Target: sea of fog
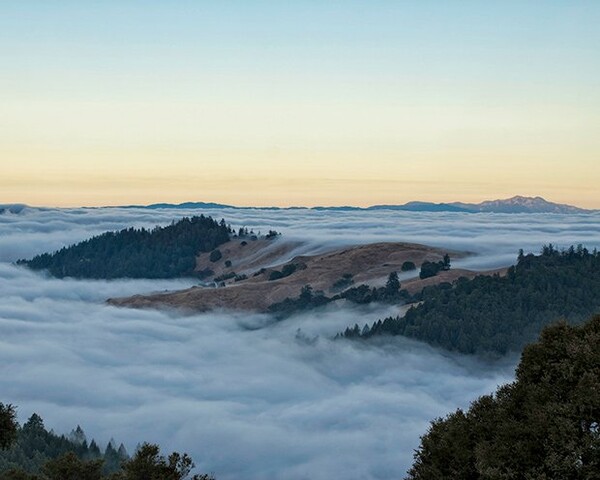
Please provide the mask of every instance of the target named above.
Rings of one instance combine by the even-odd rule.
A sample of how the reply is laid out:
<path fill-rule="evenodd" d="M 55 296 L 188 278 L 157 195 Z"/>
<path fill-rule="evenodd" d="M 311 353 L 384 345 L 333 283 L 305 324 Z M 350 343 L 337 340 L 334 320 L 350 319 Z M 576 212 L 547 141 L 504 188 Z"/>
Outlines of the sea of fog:
<path fill-rule="evenodd" d="M 36 411 L 54 431 L 67 433 L 79 423 L 90 437 L 105 444 L 112 437 L 132 450 L 139 441 L 159 442 L 166 450 L 189 451 L 201 471 L 213 472 L 219 479 L 400 479 L 411 463 L 413 452 L 431 419 L 451 412 L 512 378 L 516 357 L 493 363 L 452 354 L 401 338 L 388 339 L 377 345 L 331 340 L 332 335 L 350 324 L 370 322 L 387 314 L 384 307 L 303 315 L 272 325 L 264 315 L 221 312 L 189 316 L 172 313 L 113 308 L 104 304 L 105 298 L 189 286 L 192 280 L 158 281 L 140 280 L 96 281 L 56 280 L 12 265 L 15 260 L 62 247 L 101 232 L 125 227 L 164 224 L 185 215 L 204 213 L 226 218 L 234 227 L 246 226 L 263 232 L 273 227 L 288 238 L 305 240 L 304 252 L 319 251 L 333 246 L 376 241 L 409 241 L 473 252 L 473 257 L 454 264 L 483 269 L 512 264 L 519 248 L 535 252 L 547 241 L 562 247 L 581 242 L 591 248 L 600 247 L 600 215 L 513 215 L 376 211 L 248 210 L 154 210 L 105 208 L 101 209 L 31 209 L 0 215 L 0 402 L 18 404 L 20 422 Z"/>

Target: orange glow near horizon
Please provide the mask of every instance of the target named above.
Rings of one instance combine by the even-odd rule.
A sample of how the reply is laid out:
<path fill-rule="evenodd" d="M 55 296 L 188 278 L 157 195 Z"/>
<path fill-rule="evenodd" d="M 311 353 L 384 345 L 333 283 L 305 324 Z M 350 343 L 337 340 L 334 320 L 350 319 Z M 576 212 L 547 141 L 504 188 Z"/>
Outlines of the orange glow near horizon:
<path fill-rule="evenodd" d="M 362 171 L 353 155 L 340 156 L 332 163 L 332 151 L 322 155 L 323 167 L 318 167 L 320 155 L 312 154 L 313 162 L 303 162 L 292 157 L 292 166 L 286 167 L 277 154 L 274 161 L 257 162 L 250 154 L 242 171 L 236 171 L 237 155 L 228 162 L 217 154 L 213 160 L 206 154 L 197 154 L 203 160 L 180 162 L 161 157 L 169 157 L 168 153 L 155 154 L 161 159 L 150 162 L 146 159 L 153 157 L 146 152 L 137 162 L 130 152 L 123 156 L 112 154 L 121 159 L 113 162 L 98 160 L 98 165 L 72 164 L 63 157 L 62 163 L 56 158 L 42 162 L 30 160 L 28 168 L 22 168 L 28 161 L 20 161 L 20 169 L 5 169 L 0 180 L 1 203 L 26 203 L 31 205 L 67 207 L 167 203 L 198 201 L 221 203 L 237 206 L 368 206 L 376 204 L 399 204 L 414 200 L 438 202 L 464 201 L 476 203 L 485 200 L 511 197 L 515 195 L 542 196 L 548 200 L 590 208 L 600 208 L 593 167 L 589 171 L 589 182 L 581 182 L 581 172 L 550 167 L 554 175 L 536 178 L 537 164 L 528 163 L 526 169 L 519 161 L 491 163 L 487 166 L 456 161 L 451 168 L 442 168 L 434 159 L 418 158 L 403 164 L 400 159 L 394 165 L 394 158 L 365 161 L 367 167 Z"/>

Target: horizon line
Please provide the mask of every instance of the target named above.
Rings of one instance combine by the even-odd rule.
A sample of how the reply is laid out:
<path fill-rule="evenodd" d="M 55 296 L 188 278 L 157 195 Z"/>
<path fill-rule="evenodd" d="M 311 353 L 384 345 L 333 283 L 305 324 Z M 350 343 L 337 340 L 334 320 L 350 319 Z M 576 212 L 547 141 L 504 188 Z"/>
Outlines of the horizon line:
<path fill-rule="evenodd" d="M 503 198 L 485 199 L 478 202 L 454 201 L 447 201 L 437 202 L 425 200 L 412 200 L 402 203 L 377 203 L 365 206 L 345 204 L 331 205 L 290 205 L 286 206 L 274 205 L 236 205 L 214 201 L 195 200 L 179 202 L 159 201 L 147 203 L 117 204 L 119 205 L 86 205 L 68 206 L 46 205 L 33 205 L 22 202 L 14 202 L 0 203 L 0 208 L 11 206 L 19 206 L 33 208 L 46 208 L 61 209 L 78 208 L 89 209 L 112 208 L 145 208 L 162 205 L 173 207 L 182 207 L 188 204 L 196 204 L 218 208 L 287 210 L 298 209 L 345 209 L 366 210 L 375 208 L 396 207 L 408 206 L 414 204 L 421 204 L 435 206 L 446 206 L 459 208 L 462 206 L 477 206 L 487 202 L 505 201 L 519 198 L 520 199 L 541 200 L 547 203 L 565 207 L 569 207 L 591 212 L 600 210 L 600 208 L 587 208 L 572 204 L 555 202 L 539 195 L 531 196 L 517 194 L 512 196 Z"/>

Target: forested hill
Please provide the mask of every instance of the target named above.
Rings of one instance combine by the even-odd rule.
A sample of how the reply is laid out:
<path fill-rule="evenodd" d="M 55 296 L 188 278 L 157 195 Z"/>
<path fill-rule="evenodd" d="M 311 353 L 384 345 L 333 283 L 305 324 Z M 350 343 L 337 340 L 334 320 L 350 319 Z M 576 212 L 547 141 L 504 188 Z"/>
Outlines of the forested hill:
<path fill-rule="evenodd" d="M 114 232 L 108 232 L 50 254 L 46 253 L 29 260 L 22 260 L 16 262 L 36 270 L 48 270 L 54 277 L 66 277 L 102 279 L 127 278 L 171 278 L 194 275 L 197 253 L 211 251 L 220 245 L 229 241 L 232 232 L 223 219 L 219 222 L 201 214 L 200 216 L 186 217 L 165 227 L 158 226 L 151 230 L 143 228 L 130 228 Z"/>
<path fill-rule="evenodd" d="M 600 256 L 596 251 L 590 252 L 581 246 L 560 252 L 550 245 L 544 247 L 540 256 L 519 254 L 518 263 L 510 268 L 506 276 L 478 276 L 471 280 L 461 278 L 454 285 L 444 284 L 424 289 L 421 303 L 408 310 L 404 317 L 392 317 L 377 321 L 371 326 L 348 328 L 342 335 L 349 338 L 368 338 L 380 335 L 400 335 L 424 341 L 436 346 L 465 353 L 493 352 L 503 354 L 509 351 L 519 351 L 526 344 L 536 339 L 543 327 L 559 319 L 566 319 L 572 323 L 577 323 L 600 311 Z"/>

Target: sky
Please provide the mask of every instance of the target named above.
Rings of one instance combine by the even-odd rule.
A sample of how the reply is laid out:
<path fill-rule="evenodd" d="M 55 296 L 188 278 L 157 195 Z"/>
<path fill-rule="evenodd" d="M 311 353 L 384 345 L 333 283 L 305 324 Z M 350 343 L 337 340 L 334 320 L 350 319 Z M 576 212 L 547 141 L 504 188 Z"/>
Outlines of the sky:
<path fill-rule="evenodd" d="M 600 3 L 596 1 L 521 1 L 491 2 L 459 1 L 296 1 L 72 1 L 0 0 L 0 202 L 60 206 L 139 204 L 159 202 L 212 201 L 243 206 L 270 205 L 365 205 L 411 201 L 478 201 L 515 195 L 536 195 L 589 208 L 600 208 L 600 28 Z"/>
<path fill-rule="evenodd" d="M 103 447 L 113 436 L 117 443 L 124 442 L 131 453 L 140 441 L 159 442 L 163 452 L 188 451 L 202 472 L 213 472 L 217 479 L 329 480 L 333 478 L 372 480 L 400 478 L 413 462 L 413 452 L 432 419 L 469 406 L 471 401 L 513 379 L 516 354 L 493 362 L 443 351 L 399 336 L 366 344 L 331 338 L 349 325 L 369 323 L 398 313 L 398 306 L 372 305 L 366 308 L 331 308 L 274 322 L 270 316 L 246 312 L 214 311 L 189 316 L 167 311 L 118 308 L 105 304 L 106 298 L 190 287 L 194 279 L 98 281 L 54 278 L 13 264 L 15 260 L 58 249 L 101 232 L 135 226 L 165 225 L 182 216 L 202 213 L 225 218 L 236 228 L 244 225 L 263 232 L 272 227 L 283 233 L 278 242 L 303 240 L 309 253 L 354 244 L 382 241 L 410 241 L 473 252 L 469 258 L 452 261 L 454 267 L 487 269 L 514 263 L 519 247 L 534 253 L 549 241 L 561 248 L 582 242 L 590 249 L 600 246 L 600 213 L 581 215 L 537 214 L 518 215 L 376 211 L 342 212 L 306 210 L 174 209 L 26 209 L 0 216 L 0 402 L 16 404 L 20 423 L 36 411 L 57 434 L 68 433 L 78 424 Z"/>

